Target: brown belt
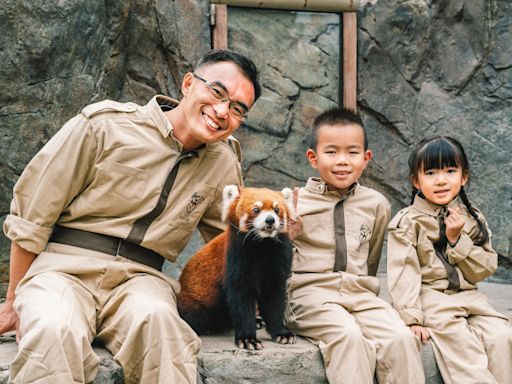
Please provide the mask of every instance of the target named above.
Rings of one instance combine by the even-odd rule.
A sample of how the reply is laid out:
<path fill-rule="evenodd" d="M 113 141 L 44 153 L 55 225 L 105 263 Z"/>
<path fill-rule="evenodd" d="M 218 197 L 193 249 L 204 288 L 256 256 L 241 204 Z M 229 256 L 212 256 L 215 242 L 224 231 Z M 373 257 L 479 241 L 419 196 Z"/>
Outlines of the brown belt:
<path fill-rule="evenodd" d="M 55 225 L 51 236 L 48 242 L 54 242 L 83 248 L 112 255 L 119 255 L 133 261 L 147 265 L 161 271 L 164 261 L 164 257 L 153 251 L 138 245 L 116 237 L 75 229 L 67 228 L 57 225 Z"/>

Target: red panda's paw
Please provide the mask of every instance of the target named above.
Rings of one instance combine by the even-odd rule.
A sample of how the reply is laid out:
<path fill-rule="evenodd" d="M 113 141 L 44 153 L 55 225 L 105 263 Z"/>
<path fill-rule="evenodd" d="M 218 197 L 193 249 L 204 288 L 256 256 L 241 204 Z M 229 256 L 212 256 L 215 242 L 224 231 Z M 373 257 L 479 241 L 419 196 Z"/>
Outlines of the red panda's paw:
<path fill-rule="evenodd" d="M 296 342 L 296 335 L 289 331 L 287 331 L 282 334 L 277 335 L 273 337 L 273 341 L 280 344 L 295 344 Z"/>
<path fill-rule="evenodd" d="M 266 327 L 266 323 L 265 322 L 261 316 L 256 316 L 256 330 L 263 329 Z"/>
<path fill-rule="evenodd" d="M 249 350 L 259 350 L 263 349 L 263 345 L 259 339 L 255 338 L 241 338 L 237 340 L 236 339 L 236 343 L 239 348 L 241 348 Z"/>

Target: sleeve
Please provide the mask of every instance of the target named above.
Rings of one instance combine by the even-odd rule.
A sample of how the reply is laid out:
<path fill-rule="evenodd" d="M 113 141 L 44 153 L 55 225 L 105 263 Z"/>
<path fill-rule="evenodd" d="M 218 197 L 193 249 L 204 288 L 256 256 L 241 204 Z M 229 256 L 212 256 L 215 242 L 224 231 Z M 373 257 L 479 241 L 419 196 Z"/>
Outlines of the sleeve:
<path fill-rule="evenodd" d="M 490 276 L 496 271 L 498 258 L 497 254 L 493 249 L 491 243 L 491 233 L 483 216 L 479 214 L 479 218 L 487 229 L 489 235 L 488 239 L 483 245 L 479 246 L 474 244 L 473 239 L 477 237 L 478 233 L 478 226 L 476 221 L 471 216 L 469 219 L 471 224 L 468 231 L 465 226 L 458 241 L 453 247 L 448 244 L 446 252 L 450 263 L 457 266 L 461 271 L 467 281 L 474 284 Z"/>
<path fill-rule="evenodd" d="M 216 236 L 225 230 L 225 224 L 222 220 L 222 206 L 223 204 L 222 199 L 223 193 L 222 193 L 224 186 L 232 184 L 242 186 L 243 184 L 240 163 L 233 158 L 232 165 L 228 167 L 222 166 L 227 171 L 221 176 L 220 176 L 213 201 L 203 215 L 199 223 L 198 228 L 205 243 L 211 240 Z"/>
<path fill-rule="evenodd" d="M 3 226 L 5 235 L 21 247 L 36 254 L 41 253 L 45 248 L 51 234 L 52 228 L 65 208 L 83 188 L 90 173 L 92 164 L 96 155 L 97 143 L 88 121 L 82 115 L 78 115 L 66 123 L 48 142 L 29 163 L 21 175 L 14 187 L 10 210 Z"/>
<path fill-rule="evenodd" d="M 387 199 L 384 198 L 384 202 L 377 205 L 377 212 L 372 235 L 369 244 L 368 267 L 368 275 L 376 276 L 380 259 L 387 226 L 389 222 L 391 214 L 391 206 Z"/>
<path fill-rule="evenodd" d="M 422 279 L 420 265 L 416 249 L 416 236 L 412 224 L 407 220 L 401 220 L 400 213 L 390 223 L 388 236 L 387 259 L 387 273 L 388 285 L 392 299 L 393 305 L 398 312 L 400 316 L 407 325 L 423 325 L 424 317 L 421 304 L 420 293 Z"/>

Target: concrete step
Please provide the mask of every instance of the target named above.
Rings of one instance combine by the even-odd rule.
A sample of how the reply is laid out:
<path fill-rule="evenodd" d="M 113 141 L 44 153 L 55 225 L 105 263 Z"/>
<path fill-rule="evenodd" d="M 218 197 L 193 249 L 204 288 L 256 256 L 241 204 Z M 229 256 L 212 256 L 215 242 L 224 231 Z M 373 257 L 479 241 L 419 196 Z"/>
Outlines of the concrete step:
<path fill-rule="evenodd" d="M 243 383 L 281 384 L 282 383 L 307 384 L 327 383 L 325 376 L 322 358 L 317 347 L 301 337 L 295 345 L 280 345 L 272 342 L 265 331 L 260 330 L 258 334 L 264 344 L 264 349 L 260 351 L 249 351 L 238 349 L 234 344 L 232 333 L 202 337 L 203 345 L 198 360 L 198 384 Z M 112 358 L 111 353 L 96 345 L 95 350 L 101 360 L 98 375 L 94 383 L 99 384 L 123 384 L 122 368 Z M 487 294 L 492 305 L 503 313 L 512 316 L 512 285 L 488 283 L 479 283 L 479 289 Z M 14 335 L 10 334 L 0 337 L 0 384 L 7 383 L 9 365 L 17 351 Z M 428 384 L 443 384 L 442 380 L 435 361 L 431 344 L 427 343 L 422 348 L 421 356 Z M 379 275 L 382 286 L 381 296 L 386 300 L 390 300 L 384 275 Z"/>

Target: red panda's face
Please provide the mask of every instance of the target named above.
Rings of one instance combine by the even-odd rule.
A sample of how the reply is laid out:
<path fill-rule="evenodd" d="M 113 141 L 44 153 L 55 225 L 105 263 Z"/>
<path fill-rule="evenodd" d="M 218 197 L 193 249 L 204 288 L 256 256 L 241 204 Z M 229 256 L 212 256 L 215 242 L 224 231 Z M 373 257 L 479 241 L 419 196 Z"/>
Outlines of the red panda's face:
<path fill-rule="evenodd" d="M 278 192 L 263 188 L 242 188 L 239 192 L 237 186 L 226 186 L 224 192 L 224 217 L 226 218 L 242 232 L 250 232 L 260 238 L 273 237 L 279 234 L 287 231 L 287 222 L 290 215 L 292 194 L 290 189 L 286 188 L 281 192 Z"/>

